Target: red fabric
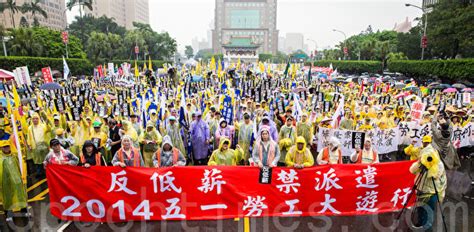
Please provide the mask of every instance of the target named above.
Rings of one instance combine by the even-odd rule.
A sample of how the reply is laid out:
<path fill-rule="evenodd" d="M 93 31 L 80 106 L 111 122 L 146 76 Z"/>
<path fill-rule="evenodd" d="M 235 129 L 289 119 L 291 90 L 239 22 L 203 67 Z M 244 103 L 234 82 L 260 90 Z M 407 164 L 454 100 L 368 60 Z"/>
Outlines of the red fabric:
<path fill-rule="evenodd" d="M 49 83 L 53 82 L 52 75 L 50 67 L 45 67 L 47 68 L 42 68 L 42 72 L 44 83 Z"/>
<path fill-rule="evenodd" d="M 290 210 L 287 201 L 298 199 L 293 210 L 302 212 L 298 216 L 375 214 L 400 210 L 403 206 L 401 198 L 396 197 L 396 191 L 400 189 L 399 197 L 403 195 L 403 190 L 411 190 L 416 176 L 409 172 L 411 161 L 371 164 L 370 169 L 375 169 L 375 188 L 357 187 L 359 179 L 365 184 L 364 174 L 369 165 L 356 164 L 326 165 L 303 169 L 273 168 L 271 184 L 259 184 L 260 169 L 256 167 L 200 166 L 157 168 L 112 167 L 94 166 L 88 169 L 65 165 L 47 165 L 47 172 L 52 214 L 63 220 L 110 222 L 141 220 L 213 220 L 247 216 L 249 209 L 243 207 L 248 197 L 265 197 L 263 202 L 267 207 L 259 214 L 252 214 L 248 216 L 288 216 L 282 213 Z M 226 183 L 221 185 L 221 194 L 217 194 L 217 187 L 207 192 L 198 189 L 203 185 L 205 172 L 215 169 L 221 172 L 213 176 L 221 176 Z M 300 183 L 296 192 L 291 189 L 288 193 L 278 188 L 283 182 L 277 179 L 283 170 L 289 174 L 294 169 L 298 178 L 294 183 Z M 377 201 L 374 206 L 377 210 L 373 212 L 365 211 L 357 211 L 357 203 L 371 191 L 377 192 Z M 332 169 L 337 183 L 342 189 L 333 187 L 329 189 L 318 187 L 318 179 L 322 181 L 324 175 Z M 126 187 L 137 194 L 131 195 L 123 191 L 116 191 L 119 187 L 112 188 L 112 174 L 123 172 L 116 179 L 126 180 Z M 179 212 L 184 218 L 163 218 L 171 204 L 170 199 L 179 199 L 176 206 L 181 208 Z M 171 188 L 162 192 L 160 179 L 167 180 L 161 176 L 171 173 L 173 184 L 182 191 L 178 193 Z M 323 209 L 322 203 L 328 195 L 336 201 L 330 205 L 341 214 L 334 214 L 329 209 L 320 213 Z M 150 217 L 146 218 L 136 212 L 143 212 L 143 208 L 138 208 L 145 200 L 149 200 Z M 202 210 L 201 205 L 226 204 L 226 209 Z M 121 219 L 116 203 L 123 200 L 124 213 Z M 103 214 L 99 214 L 99 203 L 103 205 Z M 407 206 L 413 206 L 415 196 L 412 198 Z M 391 200 L 398 199 L 397 205 Z M 91 215 L 91 209 L 95 213 L 95 217 Z M 157 185 L 152 182 L 154 177 Z M 164 187 L 168 186 L 164 180 Z M 62 215 L 69 212 L 68 216 Z"/>

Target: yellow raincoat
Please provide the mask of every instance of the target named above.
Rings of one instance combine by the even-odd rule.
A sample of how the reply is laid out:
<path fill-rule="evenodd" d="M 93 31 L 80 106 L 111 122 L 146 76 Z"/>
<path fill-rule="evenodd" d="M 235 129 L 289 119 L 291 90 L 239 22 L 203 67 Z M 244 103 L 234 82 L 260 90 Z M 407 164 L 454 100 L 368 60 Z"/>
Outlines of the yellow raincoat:
<path fill-rule="evenodd" d="M 300 136 L 298 136 L 296 140 L 296 144 L 290 148 L 290 149 L 286 155 L 285 162 L 288 167 L 294 167 L 295 164 L 303 165 L 305 167 L 310 167 L 314 165 L 314 159 L 310 151 L 306 146 L 306 143 L 304 138 Z M 299 143 L 303 143 L 304 144 L 303 149 L 299 150 L 297 147 L 298 142 Z"/>
<path fill-rule="evenodd" d="M 239 148 L 235 150 L 228 148 L 227 150 L 223 150 L 222 148 L 225 141 L 229 142 L 229 148 L 231 143 L 229 139 L 222 137 L 220 140 L 219 148 L 213 152 L 209 160 L 208 165 L 211 166 L 217 165 L 234 166 L 239 164 L 243 157 L 243 149 Z"/>

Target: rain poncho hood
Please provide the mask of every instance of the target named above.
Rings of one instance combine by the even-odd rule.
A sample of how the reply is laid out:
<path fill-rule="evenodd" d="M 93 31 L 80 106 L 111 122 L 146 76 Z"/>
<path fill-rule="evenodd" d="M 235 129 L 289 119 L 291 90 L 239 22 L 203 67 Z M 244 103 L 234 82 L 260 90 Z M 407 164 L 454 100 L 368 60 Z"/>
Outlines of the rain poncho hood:
<path fill-rule="evenodd" d="M 297 147 L 297 151 L 300 152 L 304 152 L 306 149 L 306 142 L 304 138 L 305 137 L 299 136 L 296 139 L 296 144 L 301 143 L 303 144 L 303 148 L 301 149 L 302 150 L 298 149 L 298 145 Z"/>

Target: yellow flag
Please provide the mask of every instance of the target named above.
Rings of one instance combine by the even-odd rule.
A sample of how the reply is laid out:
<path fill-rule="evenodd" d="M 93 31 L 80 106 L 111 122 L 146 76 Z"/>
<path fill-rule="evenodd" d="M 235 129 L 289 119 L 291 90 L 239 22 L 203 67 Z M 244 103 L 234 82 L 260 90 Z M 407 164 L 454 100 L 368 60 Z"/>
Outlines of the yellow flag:
<path fill-rule="evenodd" d="M 103 68 L 104 77 L 105 76 L 107 76 L 107 67 L 104 63 Z"/>
<path fill-rule="evenodd" d="M 211 71 L 217 70 L 216 69 L 216 62 L 214 56 L 212 56 L 210 64 L 210 67 Z"/>
<path fill-rule="evenodd" d="M 14 103 L 16 108 L 19 108 L 20 106 L 20 98 L 17 91 L 15 84 L 12 84 L 12 90 Z"/>
<path fill-rule="evenodd" d="M 201 64 L 199 61 L 196 66 L 196 74 L 199 75 L 201 74 Z"/>
<path fill-rule="evenodd" d="M 241 61 L 239 57 L 238 59 L 236 69 L 239 70 L 241 65 Z"/>
<path fill-rule="evenodd" d="M 137 78 L 139 76 L 139 72 L 137 62 L 135 59 L 134 71 L 135 69 L 134 73 Z"/>
<path fill-rule="evenodd" d="M 151 59 L 151 56 L 149 56 L 148 65 L 148 67 L 152 72 L 153 70 Z"/>
<path fill-rule="evenodd" d="M 222 73 L 222 64 L 220 59 L 219 58 L 218 65 L 218 77 L 221 77 L 222 76 L 221 71 Z"/>
<path fill-rule="evenodd" d="M 263 63 L 261 62 L 259 62 L 259 64 L 260 72 L 263 73 L 265 72 L 265 67 Z"/>
<path fill-rule="evenodd" d="M 143 70 L 147 70 L 147 66 L 145 61 L 144 63 Z"/>

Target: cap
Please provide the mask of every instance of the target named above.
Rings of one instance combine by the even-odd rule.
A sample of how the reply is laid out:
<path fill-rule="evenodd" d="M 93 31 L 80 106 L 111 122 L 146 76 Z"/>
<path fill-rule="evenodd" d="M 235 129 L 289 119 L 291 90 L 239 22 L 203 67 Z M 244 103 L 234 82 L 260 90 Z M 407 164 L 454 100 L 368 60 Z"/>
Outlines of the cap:
<path fill-rule="evenodd" d="M 56 129 L 55 133 L 57 134 L 55 135 L 63 135 L 64 131 L 65 130 L 61 128 L 57 128 L 59 129 Z"/>
<path fill-rule="evenodd" d="M 170 116 L 169 119 L 171 121 L 176 121 L 176 118 L 174 116 Z"/>
<path fill-rule="evenodd" d="M 94 123 L 92 124 L 94 128 L 100 127 L 101 126 L 101 122 L 97 121 L 94 121 L 96 122 L 92 122 Z"/>
<path fill-rule="evenodd" d="M 150 109 L 150 114 L 156 114 L 158 112 L 154 109 L 152 109 L 151 111 Z"/>
<path fill-rule="evenodd" d="M 83 146 L 85 147 L 89 147 L 90 146 L 95 147 L 94 143 L 90 140 L 87 140 L 85 141 Z"/>
<path fill-rule="evenodd" d="M 10 144 L 9 140 L 0 140 L 0 147 L 3 147 L 10 146 Z"/>
<path fill-rule="evenodd" d="M 60 143 L 58 139 L 54 139 L 50 140 L 50 147 L 60 144 Z"/>
<path fill-rule="evenodd" d="M 54 118 L 52 119 L 56 120 L 60 120 L 60 116 L 58 115 L 56 115 L 52 117 Z"/>
<path fill-rule="evenodd" d="M 426 142 L 431 143 L 432 141 L 432 137 L 429 135 L 425 135 L 424 137 L 423 135 L 422 142 Z"/>

